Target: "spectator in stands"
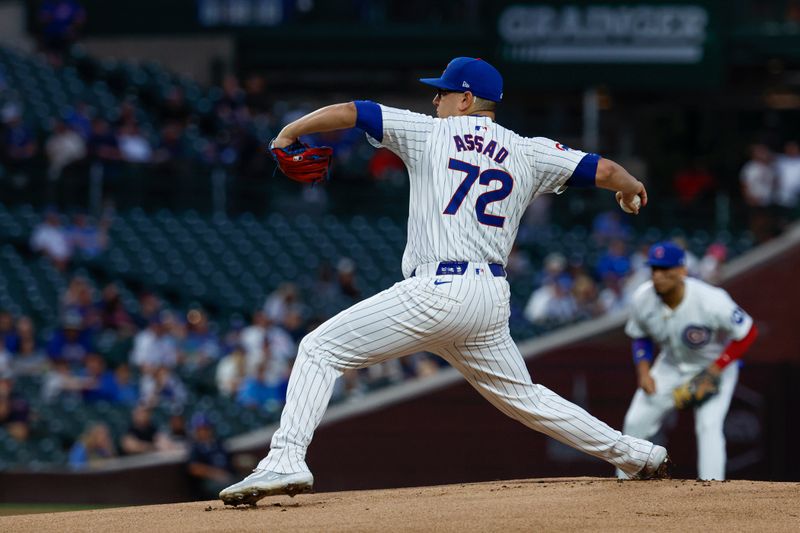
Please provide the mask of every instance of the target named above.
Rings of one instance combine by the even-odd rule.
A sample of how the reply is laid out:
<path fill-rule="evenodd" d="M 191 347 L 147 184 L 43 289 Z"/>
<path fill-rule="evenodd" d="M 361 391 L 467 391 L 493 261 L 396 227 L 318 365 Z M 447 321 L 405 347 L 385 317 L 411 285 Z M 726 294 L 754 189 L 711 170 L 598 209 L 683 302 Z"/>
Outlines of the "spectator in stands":
<path fill-rule="evenodd" d="M 563 274 L 556 278 L 547 278 L 543 285 L 532 294 L 524 311 L 525 318 L 536 325 L 542 325 L 566 323 L 575 319 L 578 313 L 577 305 L 572 294 L 573 280 L 569 275 Z"/>
<path fill-rule="evenodd" d="M 113 281 L 104 287 L 101 294 L 101 298 L 97 305 L 99 309 L 99 314 L 103 330 L 113 330 L 120 333 L 133 334 L 136 328 L 133 318 L 125 307 L 117 285 Z"/>
<path fill-rule="evenodd" d="M 72 255 L 72 250 L 65 232 L 61 225 L 60 217 L 54 210 L 48 210 L 45 215 L 45 220 L 34 228 L 30 241 L 31 249 L 35 252 L 42 253 L 51 260 L 54 265 L 58 270 L 63 271 L 67 268 Z"/>
<path fill-rule="evenodd" d="M 80 317 L 85 328 L 97 329 L 101 326 L 101 322 L 98 310 L 95 303 L 95 296 L 94 289 L 88 279 L 82 275 L 75 275 L 70 279 L 69 284 L 61 300 L 61 312 L 63 317 L 69 314 L 76 315 Z"/>
<path fill-rule="evenodd" d="M 88 403 L 92 403 L 100 401 L 113 402 L 117 400 L 118 394 L 116 382 L 113 372 L 107 369 L 105 361 L 98 353 L 90 353 L 86 355 L 84 368 L 78 371 L 77 375 L 85 380 L 82 392 L 83 400 Z"/>
<path fill-rule="evenodd" d="M 191 437 L 188 464 L 188 473 L 197 484 L 203 498 L 216 498 L 220 490 L 233 481 L 233 475 L 230 457 L 221 440 L 217 438 L 210 420 L 205 414 L 199 412 L 194 414 L 190 423 Z"/>
<path fill-rule="evenodd" d="M 357 285 L 356 278 L 356 262 L 349 258 L 345 257 L 340 259 L 337 265 L 337 281 L 341 295 L 345 298 L 346 302 L 345 308 L 349 306 L 361 298 L 361 292 Z"/>
<path fill-rule="evenodd" d="M 279 374 L 274 361 L 270 358 L 259 363 L 254 372 L 250 374 L 243 380 L 237 393 L 237 402 L 246 408 L 273 411 L 277 411 L 285 400 L 285 385 L 288 381 L 288 376 Z"/>
<path fill-rule="evenodd" d="M 620 210 L 614 210 L 600 213 L 596 216 L 593 222 L 592 233 L 592 237 L 598 245 L 603 246 L 613 240 L 621 240 L 625 241 L 629 239 L 631 230 L 629 225 L 624 221 Z"/>
<path fill-rule="evenodd" d="M 172 86 L 169 91 L 166 97 L 162 103 L 159 112 L 162 123 L 166 124 L 175 123 L 182 127 L 186 126 L 191 115 L 191 110 L 186 102 L 183 90 L 177 86 Z"/>
<path fill-rule="evenodd" d="M 708 169 L 706 162 L 701 158 L 693 158 L 689 165 L 677 173 L 673 181 L 673 185 L 678 199 L 682 206 L 687 207 L 693 207 L 698 205 L 702 200 L 708 200 L 710 196 L 716 189 L 716 181 Z"/>
<path fill-rule="evenodd" d="M 776 205 L 779 209 L 779 225 L 781 230 L 795 217 L 800 196 L 800 144 L 796 141 L 787 141 L 784 146 L 784 153 L 777 157 L 775 166 L 777 175 Z"/>
<path fill-rule="evenodd" d="M 41 47 L 51 64 L 58 66 L 62 65 L 65 57 L 79 37 L 86 20 L 86 13 L 81 3 L 76 0 L 43 0 L 38 10 L 37 19 L 39 26 L 39 34 Z"/>
<path fill-rule="evenodd" d="M 592 278 L 585 274 L 578 274 L 575 279 L 572 291 L 577 309 L 577 318 L 588 319 L 601 315 L 604 311 L 598 300 L 598 290 L 597 286 Z"/>
<path fill-rule="evenodd" d="M 24 122 L 21 108 L 17 104 L 9 103 L 2 108 L 2 117 L 4 125 L 2 137 L 3 144 L 0 148 L 0 161 L 6 168 L 9 175 L 14 176 L 20 175 L 27 179 L 29 168 L 38 152 L 38 148 L 34 134 Z"/>
<path fill-rule="evenodd" d="M 189 440 L 189 436 L 187 433 L 186 424 L 182 408 L 173 408 L 167 421 L 167 424 L 158 431 L 156 435 L 156 447 L 160 450 L 184 450 L 188 448 Z"/>
<path fill-rule="evenodd" d="M 48 159 L 48 176 L 51 182 L 56 182 L 61 176 L 65 168 L 83 160 L 87 154 L 87 148 L 86 143 L 79 133 L 72 129 L 63 120 L 56 120 L 54 124 L 52 133 L 45 143 L 45 152 Z"/>
<path fill-rule="evenodd" d="M 165 316 L 158 315 L 152 318 L 148 327 L 134 336 L 134 345 L 130 357 L 130 363 L 144 371 L 161 367 L 174 368 L 178 363 L 178 353 L 175 339 L 167 331 L 165 323 Z"/>
<path fill-rule="evenodd" d="M 597 276 L 601 279 L 605 279 L 607 275 L 614 275 L 621 279 L 625 278 L 630 272 L 631 266 L 626 247 L 625 241 L 618 239 L 612 239 L 609 244 L 607 251 L 599 258 L 597 266 Z"/>
<path fill-rule="evenodd" d="M 180 358 L 182 367 L 190 371 L 198 371 L 217 361 L 221 354 L 220 342 L 216 334 L 211 331 L 208 319 L 207 313 L 201 309 L 190 309 L 186 317 L 188 331 L 186 336 L 179 345 Z"/>
<path fill-rule="evenodd" d="M 218 107 L 225 106 L 233 112 L 239 114 L 244 114 L 239 118 L 246 119 L 249 115 L 249 111 L 246 102 L 246 93 L 242 88 L 236 76 L 229 74 L 224 77 L 222 84 L 222 95 L 217 104 Z"/>
<path fill-rule="evenodd" d="M 71 225 L 67 230 L 67 236 L 73 251 L 78 252 L 87 258 L 95 258 L 102 254 L 108 246 L 108 229 L 110 225 L 110 221 L 104 217 L 97 225 L 93 224 L 87 215 L 79 212 L 75 214 Z"/>
<path fill-rule="evenodd" d="M 139 294 L 138 301 L 139 312 L 137 316 L 134 317 L 137 326 L 141 328 L 146 328 L 154 319 L 158 319 L 162 311 L 162 303 L 160 298 L 155 294 L 149 291 L 145 291 Z"/>
<path fill-rule="evenodd" d="M 232 351 L 221 359 L 217 366 L 215 379 L 218 391 L 221 395 L 229 397 L 234 397 L 243 381 L 247 375 L 247 367 L 245 351 L 243 345 L 236 345 Z"/>
<path fill-rule="evenodd" d="M 15 322 L 13 314 L 9 311 L 4 309 L 0 309 L 0 343 L 13 353 L 14 350 L 13 343 L 17 333 L 15 329 Z"/>
<path fill-rule="evenodd" d="M 88 144 L 90 156 L 94 159 L 106 163 L 115 162 L 121 160 L 121 155 L 117 138 L 108 122 L 101 117 L 97 117 L 92 122 L 92 129 Z"/>
<path fill-rule="evenodd" d="M 14 375 L 12 369 L 11 361 L 12 357 L 6 347 L 0 344 L 0 376 L 7 375 Z"/>
<path fill-rule="evenodd" d="M 647 263 L 648 251 L 652 243 L 646 242 L 642 242 L 630 257 L 631 267 L 631 272 L 628 277 L 624 282 L 623 287 L 623 291 L 627 297 L 644 282 L 650 279 L 651 275 L 650 267 Z"/>
<path fill-rule="evenodd" d="M 151 410 L 148 406 L 140 405 L 132 410 L 130 426 L 121 440 L 121 446 L 122 450 L 125 454 L 132 455 L 156 451 L 156 441 L 157 427 L 153 424 Z"/>
<path fill-rule="evenodd" d="M 132 121 L 122 124 L 119 130 L 117 138 L 121 159 L 130 163 L 150 163 L 153 159 L 153 149 L 146 137 L 141 132 L 137 123 Z"/>
<path fill-rule="evenodd" d="M 533 272 L 533 267 L 527 253 L 519 249 L 518 245 L 515 243 L 513 246 L 508 258 L 506 269 L 507 274 L 510 280 L 529 278 Z"/>
<path fill-rule="evenodd" d="M 368 171 L 373 180 L 383 182 L 387 182 L 393 185 L 400 185 L 404 183 L 407 178 L 407 173 L 405 165 L 399 157 L 389 150 L 385 148 L 375 150 L 368 164 Z"/>
<path fill-rule="evenodd" d="M 30 428 L 29 424 L 30 416 L 30 409 L 27 400 L 14 390 L 14 380 L 10 373 L 0 375 L 0 427 L 4 428 L 8 433 L 12 437 L 18 441 L 25 441 L 29 438 Z"/>
<path fill-rule="evenodd" d="M 264 359 L 265 339 L 267 339 L 266 347 L 277 360 L 287 361 L 296 355 L 297 346 L 294 340 L 285 329 L 274 324 L 263 310 L 257 310 L 253 315 L 252 324 L 241 331 L 241 342 L 245 350 L 248 371 L 253 371 L 257 364 Z M 286 316 L 290 315 L 289 311 Z"/>
<path fill-rule="evenodd" d="M 107 424 L 100 422 L 94 422 L 87 428 L 73 445 L 69 453 L 68 461 L 69 467 L 73 470 L 81 470 L 94 468 L 100 466 L 106 461 L 117 456 L 117 451 L 112 438 L 110 430 Z"/>
<path fill-rule="evenodd" d="M 610 273 L 603 281 L 603 287 L 598 296 L 598 302 L 603 313 L 611 313 L 627 309 L 629 301 L 629 295 L 624 291 L 628 281 Z"/>
<path fill-rule="evenodd" d="M 716 285 L 721 282 L 721 268 L 727 258 L 727 247 L 721 243 L 712 243 L 707 249 L 702 259 L 700 260 L 698 270 L 698 277 L 704 281 Z"/>
<path fill-rule="evenodd" d="M 256 114 L 263 113 L 270 113 L 273 108 L 273 102 L 267 90 L 267 79 L 261 74 L 251 74 L 244 80 L 245 99 L 245 103 L 250 110 Z"/>
<path fill-rule="evenodd" d="M 175 176 L 181 176 L 188 175 L 191 168 L 187 165 L 190 151 L 186 144 L 183 128 L 177 122 L 170 122 L 162 128 L 158 144 L 153 154 L 153 162 L 159 165 L 159 169 L 163 174 Z"/>
<path fill-rule="evenodd" d="M 288 309 L 293 306 L 301 305 L 298 291 L 296 286 L 292 283 L 287 282 L 282 284 L 273 292 L 268 296 L 263 309 L 267 316 L 273 323 L 282 324 Z"/>
<path fill-rule="evenodd" d="M 88 104 L 83 101 L 76 101 L 74 105 L 70 106 L 64 115 L 64 121 L 69 127 L 80 135 L 84 141 L 88 143 L 92 133 L 92 122 L 91 118 L 93 113 Z"/>
<path fill-rule="evenodd" d="M 41 392 L 42 396 L 42 400 L 46 403 L 51 403 L 62 402 L 68 399 L 75 401 L 80 401 L 82 392 L 86 386 L 86 380 L 76 375 L 71 368 L 69 362 L 64 359 L 57 359 L 51 363 L 50 368 L 44 376 Z"/>
<path fill-rule="evenodd" d="M 44 350 L 40 346 L 35 333 L 35 328 L 32 320 L 27 316 L 22 316 L 18 320 L 11 350 L 12 359 L 11 362 L 11 367 L 15 376 L 40 376 L 44 374 L 49 367 L 49 361 Z"/>
<path fill-rule="evenodd" d="M 303 338 L 310 330 L 303 314 L 302 307 L 296 306 L 289 309 L 289 310 L 283 321 L 282 328 L 288 335 L 294 347 L 295 346 L 299 345 Z"/>
<path fill-rule="evenodd" d="M 83 321 L 79 314 L 72 312 L 67 312 L 63 318 L 61 328 L 53 332 L 47 344 L 48 356 L 54 360 L 63 360 L 72 365 L 81 365 L 88 353 L 93 352 L 93 339 L 92 332 L 84 327 Z"/>
<path fill-rule="evenodd" d="M 765 242 L 774 235 L 774 218 L 770 210 L 773 200 L 777 183 L 777 178 L 773 164 L 773 156 L 769 148 L 763 144 L 754 144 L 751 149 L 751 159 L 741 168 L 740 177 L 743 198 L 748 209 L 749 227 L 757 243 Z"/>
<path fill-rule="evenodd" d="M 115 368 L 114 373 L 114 378 L 116 393 L 116 398 L 115 402 L 124 405 L 132 407 L 139 403 L 140 398 L 138 386 L 132 376 L 130 366 L 126 363 L 122 363 Z"/>
<path fill-rule="evenodd" d="M 151 407 L 155 407 L 160 405 L 167 406 L 171 408 L 181 408 L 185 405 L 187 398 L 187 393 L 186 388 L 181 380 L 170 368 L 161 366 L 155 369 L 148 369 L 143 371 L 141 378 L 140 385 L 141 403 Z"/>

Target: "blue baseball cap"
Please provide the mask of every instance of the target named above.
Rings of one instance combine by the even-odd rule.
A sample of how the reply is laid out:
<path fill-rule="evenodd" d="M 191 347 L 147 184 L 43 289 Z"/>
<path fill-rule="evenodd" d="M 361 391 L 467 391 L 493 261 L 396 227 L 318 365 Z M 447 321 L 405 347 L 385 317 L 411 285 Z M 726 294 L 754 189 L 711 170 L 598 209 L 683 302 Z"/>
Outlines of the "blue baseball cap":
<path fill-rule="evenodd" d="M 682 266 L 685 264 L 685 253 L 683 249 L 673 242 L 665 241 L 653 245 L 649 250 L 647 264 L 652 267 L 671 268 Z"/>
<path fill-rule="evenodd" d="M 479 58 L 457 57 L 450 61 L 440 78 L 420 78 L 421 82 L 439 89 L 457 92 L 464 92 L 469 91 L 481 98 L 495 102 L 501 102 L 503 94 L 503 79 L 498 70 L 487 62 Z"/>

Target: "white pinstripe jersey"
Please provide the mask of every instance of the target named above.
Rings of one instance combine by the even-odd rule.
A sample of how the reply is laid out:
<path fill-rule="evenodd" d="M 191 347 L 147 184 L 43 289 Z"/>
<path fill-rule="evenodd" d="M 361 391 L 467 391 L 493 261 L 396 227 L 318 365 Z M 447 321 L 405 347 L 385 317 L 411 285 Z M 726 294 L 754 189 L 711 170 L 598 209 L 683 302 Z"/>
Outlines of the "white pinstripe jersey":
<path fill-rule="evenodd" d="M 520 220 L 529 203 L 539 194 L 564 191 L 566 183 L 585 154 L 543 137 L 525 138 L 483 116 L 461 116 L 442 119 L 381 105 L 383 137 L 380 143 L 368 135 L 369 141 L 375 146 L 388 148 L 404 161 L 410 176 L 410 201 L 407 243 L 402 262 L 403 276 L 408 278 L 416 267 L 422 264 L 446 261 L 462 261 L 505 264 L 516 236 Z"/>
<path fill-rule="evenodd" d="M 634 292 L 630 315 L 625 330 L 626 334 L 633 339 L 648 337 L 660 346 L 662 355 L 667 362 L 683 371 L 696 373 L 718 358 L 729 341 L 743 339 L 751 329 L 753 322 L 752 318 L 736 304 L 725 290 L 693 278 L 686 278 L 684 299 L 674 310 L 664 304 L 654 290 L 652 281 L 645 282 Z"/>

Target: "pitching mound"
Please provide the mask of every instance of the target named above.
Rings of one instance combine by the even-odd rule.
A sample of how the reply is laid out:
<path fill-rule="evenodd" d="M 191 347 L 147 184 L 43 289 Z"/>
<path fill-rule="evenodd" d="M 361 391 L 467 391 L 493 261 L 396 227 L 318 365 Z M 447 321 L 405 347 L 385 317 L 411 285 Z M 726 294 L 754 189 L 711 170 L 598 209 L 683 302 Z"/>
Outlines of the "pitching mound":
<path fill-rule="evenodd" d="M 103 510 L 0 517 L 0 531 L 16 532 L 75 531 L 104 533 L 114 531 L 214 532 L 273 531 L 511 531 L 609 531 L 632 530 L 669 531 L 800 531 L 800 483 L 775 483 L 748 481 L 710 482 L 679 480 L 638 482 L 596 478 L 561 478 L 494 482 L 402 489 L 331 493 L 265 498 L 256 508 L 227 508 L 218 501 L 122 508 Z"/>

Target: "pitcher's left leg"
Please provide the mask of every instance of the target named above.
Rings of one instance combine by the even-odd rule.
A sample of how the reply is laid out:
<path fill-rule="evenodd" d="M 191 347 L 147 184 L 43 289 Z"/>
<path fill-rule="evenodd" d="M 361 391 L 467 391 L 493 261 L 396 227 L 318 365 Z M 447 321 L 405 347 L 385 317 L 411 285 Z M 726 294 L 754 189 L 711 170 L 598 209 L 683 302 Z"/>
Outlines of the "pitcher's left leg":
<path fill-rule="evenodd" d="M 498 342 L 482 346 L 463 344 L 440 348 L 436 351 L 461 372 L 473 387 L 502 412 L 512 418 L 565 444 L 591 455 L 605 460 L 624 472 L 630 477 L 650 477 L 666 458 L 665 451 L 648 441 L 624 435 L 593 416 L 578 406 L 562 398 L 542 385 L 533 384 L 524 362 L 515 344 L 507 331 Z"/>
<path fill-rule="evenodd" d="M 734 362 L 722 372 L 719 393 L 695 410 L 695 431 L 697 440 L 698 460 L 698 478 L 705 480 L 724 480 L 726 472 L 726 443 L 724 433 L 724 423 L 738 379 L 738 365 Z"/>

